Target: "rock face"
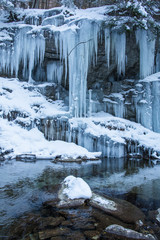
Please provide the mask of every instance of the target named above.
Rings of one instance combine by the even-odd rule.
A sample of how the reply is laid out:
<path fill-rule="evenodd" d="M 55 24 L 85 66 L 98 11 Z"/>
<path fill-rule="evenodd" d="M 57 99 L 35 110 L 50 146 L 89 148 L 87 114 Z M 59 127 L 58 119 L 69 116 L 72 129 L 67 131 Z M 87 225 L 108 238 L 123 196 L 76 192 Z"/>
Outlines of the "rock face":
<path fill-rule="evenodd" d="M 127 229 L 121 226 L 117 225 L 112 225 L 108 226 L 105 230 L 106 234 L 106 238 L 103 239 L 110 239 L 114 238 L 112 239 L 122 240 L 120 239 L 125 240 L 131 240 L 129 239 L 137 240 L 135 239 L 144 240 L 156 240 L 156 238 L 150 234 L 145 235 L 141 233 L 134 231 L 130 229 Z"/>

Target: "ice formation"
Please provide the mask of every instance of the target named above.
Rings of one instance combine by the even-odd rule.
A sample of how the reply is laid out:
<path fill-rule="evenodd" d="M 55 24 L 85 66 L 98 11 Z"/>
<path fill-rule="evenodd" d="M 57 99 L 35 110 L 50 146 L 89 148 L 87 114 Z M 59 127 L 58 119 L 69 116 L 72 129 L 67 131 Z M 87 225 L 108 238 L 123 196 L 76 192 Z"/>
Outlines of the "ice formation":
<path fill-rule="evenodd" d="M 82 117 L 91 116 L 92 112 L 96 112 L 102 110 L 113 113 L 117 117 L 125 117 L 125 108 L 123 100 L 112 101 L 106 98 L 104 106 L 100 106 L 99 101 L 92 101 L 91 96 L 91 88 L 88 93 L 87 82 L 88 72 L 89 68 L 96 65 L 97 60 L 98 50 L 104 35 L 106 60 L 106 73 L 113 64 L 117 64 L 117 75 L 125 77 L 127 55 L 126 54 L 127 36 L 125 32 L 103 25 L 106 20 L 104 13 L 104 9 L 94 11 L 94 15 L 92 9 L 81 12 L 81 10 L 74 10 L 71 16 L 62 8 L 57 8 L 50 10 L 34 11 L 25 18 L 25 25 L 20 25 L 14 26 L 14 32 L 15 36 L 11 37 L 12 34 L 6 36 L 4 29 L 0 39 L 6 39 L 0 46 L 0 52 L 1 56 L 0 63 L 0 72 L 5 75 L 23 78 L 31 83 L 33 75 L 36 71 L 36 81 L 42 80 L 37 73 L 41 71 L 37 68 L 43 63 L 45 78 L 48 82 L 69 86 L 69 107 L 70 115 L 74 117 Z M 139 29 L 136 32 L 136 38 L 140 51 L 140 77 L 143 78 L 160 69 L 160 59 L 158 51 L 155 62 L 155 36 L 149 30 Z M 47 48 L 48 41 L 53 43 L 52 49 L 54 57 L 48 60 L 44 59 Z"/>
<path fill-rule="evenodd" d="M 155 39 L 151 34 L 151 32 L 143 29 L 138 29 L 136 32 L 136 38 L 138 45 L 139 43 L 140 53 L 140 78 L 142 78 L 142 79 L 154 73 L 155 69 L 154 70 L 155 64 L 154 60 L 155 56 Z"/>
<path fill-rule="evenodd" d="M 117 31 L 115 31 L 111 32 L 110 29 L 106 28 L 104 31 L 105 37 L 105 50 L 107 61 L 107 65 L 109 69 L 110 63 L 110 54 L 114 55 L 115 57 L 115 61 L 117 65 L 117 71 L 118 75 L 122 75 L 121 74 L 125 75 L 126 54 L 126 36 L 125 32 L 123 33 L 117 33 Z"/>
<path fill-rule="evenodd" d="M 115 55 L 117 66 L 117 71 L 118 75 L 122 75 L 121 74 L 125 75 L 125 69 L 126 53 L 125 55 L 126 47 L 126 34 L 124 33 L 118 34 L 117 32 L 113 32 L 112 35 L 112 42 L 113 40 L 112 46 L 113 44 L 112 49 L 113 47 L 112 51 L 115 51 Z"/>
<path fill-rule="evenodd" d="M 84 20 L 75 25 L 74 24 L 71 28 L 64 31 L 60 31 L 58 35 L 55 35 L 57 43 L 59 43 L 57 47 L 60 51 L 60 59 L 65 61 L 65 78 L 67 78 L 67 74 L 69 77 L 69 106 L 71 115 L 75 117 L 86 117 L 87 113 L 86 99 L 87 83 L 87 78 L 89 66 L 90 66 L 92 61 L 94 65 L 97 57 L 98 41 L 98 34 L 100 30 L 100 26 L 95 22 L 91 21 Z"/>
<path fill-rule="evenodd" d="M 160 97 L 159 99 L 160 93 L 160 82 L 159 78 L 160 76 L 159 72 L 148 77 L 141 81 L 142 84 L 143 82 L 144 88 L 144 98 L 138 103 L 137 108 L 137 121 L 147 128 L 148 128 L 156 132 L 160 133 L 160 121 L 159 123 L 160 115 Z"/>
<path fill-rule="evenodd" d="M 32 83 L 32 71 L 35 65 L 37 64 L 41 64 L 44 58 L 45 48 L 45 41 L 43 36 L 37 32 L 35 33 L 31 31 L 33 27 L 27 26 L 23 26 L 19 28 L 14 40 L 13 46 L 8 46 L 0 48 L 0 53 L 1 57 L 0 62 L 0 72 L 13 76 L 14 74 L 17 78 L 19 73 L 19 72 L 22 68 L 22 74 L 24 78 L 28 77 L 30 83 L 31 81 Z"/>

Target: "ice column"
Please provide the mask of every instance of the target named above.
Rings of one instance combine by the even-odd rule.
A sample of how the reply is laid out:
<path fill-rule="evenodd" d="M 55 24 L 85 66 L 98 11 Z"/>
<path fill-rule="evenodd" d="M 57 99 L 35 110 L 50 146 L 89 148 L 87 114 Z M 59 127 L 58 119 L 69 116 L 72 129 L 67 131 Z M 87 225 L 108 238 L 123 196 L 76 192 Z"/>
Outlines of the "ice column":
<path fill-rule="evenodd" d="M 142 79 L 151 74 L 154 73 L 154 67 L 155 49 L 155 39 L 151 34 L 150 32 L 143 29 L 138 29 L 136 32 L 136 40 L 139 45 L 140 51 L 140 78 Z"/>
<path fill-rule="evenodd" d="M 92 21 L 82 20 L 84 21 L 79 22 L 77 26 L 73 25 L 69 29 L 59 32 L 59 42 L 60 58 L 64 60 L 65 66 L 65 74 L 66 78 L 69 77 L 69 104 L 70 112 L 73 116 L 78 117 L 86 117 L 87 112 L 86 99 L 87 81 L 88 69 L 91 63 L 95 64 L 97 59 L 98 39 L 98 35 L 100 28 L 98 24 Z"/>
<path fill-rule="evenodd" d="M 110 36 L 110 31 L 107 27 L 105 30 L 105 51 L 107 59 L 107 64 L 109 69 L 110 63 L 110 39 L 111 41 Z"/>
<path fill-rule="evenodd" d="M 117 71 L 118 75 L 122 75 L 121 74 L 125 75 L 125 68 L 126 56 L 125 52 L 126 54 L 126 34 L 124 33 L 120 34 L 116 32 L 113 32 L 112 35 L 112 52 L 115 51 L 115 55 L 117 66 Z"/>
<path fill-rule="evenodd" d="M 117 66 L 117 71 L 118 75 L 122 75 L 121 74 L 125 75 L 125 71 L 126 53 L 126 34 L 124 33 L 118 33 L 114 31 L 111 34 L 110 29 L 106 28 L 104 32 L 105 34 L 105 51 L 107 59 L 107 65 L 109 69 L 110 63 L 110 57 L 111 51 L 112 49 L 112 54 L 115 55 L 115 59 Z"/>

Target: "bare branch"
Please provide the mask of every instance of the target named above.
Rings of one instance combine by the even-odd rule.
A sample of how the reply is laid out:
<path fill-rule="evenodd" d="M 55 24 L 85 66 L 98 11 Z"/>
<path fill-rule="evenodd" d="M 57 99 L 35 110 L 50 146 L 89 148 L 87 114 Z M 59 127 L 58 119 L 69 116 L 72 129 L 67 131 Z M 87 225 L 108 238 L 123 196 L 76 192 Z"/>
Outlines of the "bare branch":
<path fill-rule="evenodd" d="M 77 44 L 75 46 L 69 53 L 68 56 L 70 56 L 70 55 L 74 49 L 78 46 L 82 44 L 85 44 L 91 41 L 93 41 L 93 39 L 89 39 L 88 41 L 84 41 Z"/>

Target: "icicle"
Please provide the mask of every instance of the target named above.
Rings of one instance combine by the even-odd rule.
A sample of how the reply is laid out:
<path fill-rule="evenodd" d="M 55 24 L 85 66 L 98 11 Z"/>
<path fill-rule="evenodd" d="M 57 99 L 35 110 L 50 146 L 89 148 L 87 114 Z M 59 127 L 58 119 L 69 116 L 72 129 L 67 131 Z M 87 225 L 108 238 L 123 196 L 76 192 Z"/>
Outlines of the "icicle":
<path fill-rule="evenodd" d="M 110 63 L 110 31 L 107 27 L 107 29 L 105 29 L 105 51 L 107 59 L 107 64 L 109 69 Z"/>
<path fill-rule="evenodd" d="M 112 52 L 116 51 L 115 52 L 115 55 L 117 67 L 117 71 L 118 75 L 122 75 L 121 74 L 125 75 L 125 68 L 126 56 L 125 52 L 126 54 L 126 34 L 124 33 L 120 34 L 116 32 L 113 32 L 112 35 Z"/>
<path fill-rule="evenodd" d="M 155 38 L 153 39 L 151 39 L 151 34 L 150 32 L 143 29 L 138 29 L 136 32 L 136 40 L 139 45 L 140 51 L 140 78 L 142 78 L 142 79 L 151 74 L 154 73 L 154 66 L 155 48 Z"/>
<path fill-rule="evenodd" d="M 92 61 L 96 63 L 97 56 L 98 42 L 98 35 L 100 28 L 98 24 L 94 22 L 90 21 L 85 21 L 85 20 L 78 23 L 78 26 L 71 26 L 71 28 L 64 31 L 59 32 L 59 35 L 56 35 L 56 42 L 60 44 L 57 47 L 57 51 L 60 50 L 60 59 L 63 59 L 65 64 L 65 79 L 67 79 L 67 75 L 69 78 L 69 104 L 70 114 L 74 116 L 81 117 L 86 117 L 87 108 L 86 105 L 86 101 L 87 79 L 88 69 Z M 59 41 L 57 39 L 58 37 Z"/>
<path fill-rule="evenodd" d="M 91 117 L 92 111 L 92 89 L 89 89 L 89 117 Z"/>
<path fill-rule="evenodd" d="M 22 69 L 23 77 L 29 76 L 29 82 L 33 81 L 32 80 L 31 74 L 34 67 L 37 63 L 41 64 L 44 58 L 45 46 L 45 42 L 44 37 L 40 34 L 36 35 L 29 32 L 32 28 L 27 26 L 27 27 L 20 28 L 18 33 L 16 34 L 14 42 L 13 47 L 9 49 L 10 48 L 6 47 L 2 49 L 0 47 L 0 55 L 2 55 L 1 59 L 0 60 L 0 71 L 6 74 L 10 74 L 11 75 L 15 74 L 16 77 L 18 77 L 20 66 Z"/>
<path fill-rule="evenodd" d="M 54 61 L 47 64 L 47 81 L 56 83 L 61 84 L 63 72 L 63 66 L 60 62 L 56 61 Z"/>

